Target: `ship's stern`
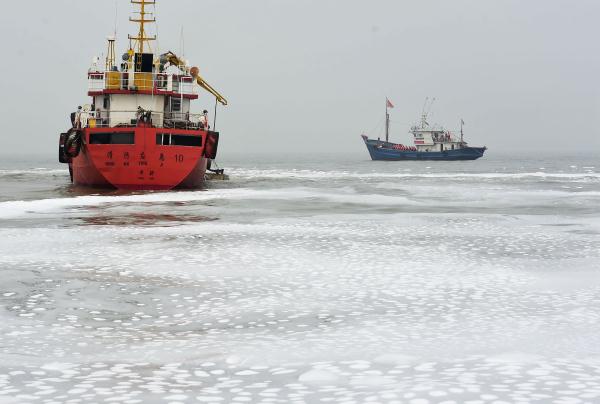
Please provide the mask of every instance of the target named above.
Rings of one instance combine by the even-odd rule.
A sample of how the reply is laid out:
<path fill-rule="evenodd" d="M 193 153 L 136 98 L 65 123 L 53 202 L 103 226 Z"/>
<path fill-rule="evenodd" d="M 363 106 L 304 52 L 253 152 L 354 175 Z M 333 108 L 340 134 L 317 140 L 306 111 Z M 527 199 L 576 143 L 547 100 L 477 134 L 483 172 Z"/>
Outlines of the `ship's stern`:
<path fill-rule="evenodd" d="M 179 186 L 193 188 L 202 186 L 206 169 L 205 144 L 210 132 L 199 130 L 188 130 L 145 127 L 125 127 L 123 128 L 90 128 L 83 131 L 81 150 L 78 156 L 72 159 L 73 182 L 80 185 L 97 186 L 111 185 L 120 189 L 147 189 L 160 190 L 171 189 Z"/>

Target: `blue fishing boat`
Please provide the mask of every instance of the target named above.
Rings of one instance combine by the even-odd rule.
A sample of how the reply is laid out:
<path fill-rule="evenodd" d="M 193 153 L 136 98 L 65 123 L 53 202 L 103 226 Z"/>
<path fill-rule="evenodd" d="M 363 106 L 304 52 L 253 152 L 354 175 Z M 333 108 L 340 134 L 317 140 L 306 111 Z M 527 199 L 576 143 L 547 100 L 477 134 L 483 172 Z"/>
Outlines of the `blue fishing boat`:
<path fill-rule="evenodd" d="M 390 119 L 389 108 L 393 108 L 393 104 L 386 98 L 385 142 L 379 139 L 370 139 L 365 134 L 361 135 L 370 154 L 372 160 L 390 160 L 394 161 L 401 160 L 474 160 L 482 157 L 487 149 L 486 147 L 471 147 L 464 141 L 463 130 L 464 122 L 461 118 L 460 138 L 441 127 L 431 127 L 427 121 L 428 112 L 426 112 L 427 100 L 423 109 L 420 125 L 416 125 L 411 128 L 414 146 L 406 146 L 402 144 L 390 142 L 389 137 Z M 434 102 L 434 98 L 428 107 Z"/>

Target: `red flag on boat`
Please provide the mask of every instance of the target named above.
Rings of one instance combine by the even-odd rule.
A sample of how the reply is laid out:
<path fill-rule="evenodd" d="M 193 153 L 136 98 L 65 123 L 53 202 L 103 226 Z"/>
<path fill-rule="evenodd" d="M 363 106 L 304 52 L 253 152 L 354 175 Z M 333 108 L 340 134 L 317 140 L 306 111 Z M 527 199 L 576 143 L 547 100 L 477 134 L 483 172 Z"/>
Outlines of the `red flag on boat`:
<path fill-rule="evenodd" d="M 389 108 L 394 108 L 394 106 L 390 101 L 390 100 L 386 98 L 386 107 Z"/>

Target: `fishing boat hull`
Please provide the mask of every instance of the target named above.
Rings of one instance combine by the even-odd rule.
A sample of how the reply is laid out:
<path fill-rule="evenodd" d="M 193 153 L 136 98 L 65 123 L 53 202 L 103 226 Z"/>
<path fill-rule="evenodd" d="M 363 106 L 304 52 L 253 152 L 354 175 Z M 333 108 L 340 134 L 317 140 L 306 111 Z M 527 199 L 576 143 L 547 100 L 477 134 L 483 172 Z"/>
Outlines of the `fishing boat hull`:
<path fill-rule="evenodd" d="M 187 130 L 146 127 L 127 127 L 125 128 L 89 128 L 81 131 L 82 142 L 78 154 L 70 159 L 69 166 L 74 184 L 98 187 L 112 187 L 131 190 L 166 190 L 174 188 L 200 188 L 204 182 L 208 158 L 206 156 L 207 139 L 210 148 L 217 146 L 209 140 L 217 133 L 200 130 Z"/>
<path fill-rule="evenodd" d="M 395 148 L 397 145 L 393 143 L 370 139 L 365 136 L 362 136 L 372 160 L 385 160 L 389 161 L 412 160 L 439 160 L 443 161 L 466 160 L 475 160 L 483 156 L 487 147 L 471 147 L 467 146 L 459 149 L 439 151 L 426 151 L 402 150 Z"/>

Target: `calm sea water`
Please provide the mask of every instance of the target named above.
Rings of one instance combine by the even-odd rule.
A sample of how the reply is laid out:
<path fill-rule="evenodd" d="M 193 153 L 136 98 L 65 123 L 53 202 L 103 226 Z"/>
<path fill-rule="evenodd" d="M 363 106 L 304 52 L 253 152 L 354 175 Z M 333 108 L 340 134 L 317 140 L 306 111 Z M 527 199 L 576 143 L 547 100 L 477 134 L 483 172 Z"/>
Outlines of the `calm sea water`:
<path fill-rule="evenodd" d="M 221 161 L 232 179 L 211 183 L 202 191 L 123 193 L 70 187 L 66 168 L 44 158 L 3 159 L 0 170 L 0 403 L 152 403 L 156 402 L 289 403 L 598 403 L 600 398 L 600 156 L 505 156 L 492 154 L 476 162 L 371 162 L 365 155 L 312 156 L 229 156 Z"/>

